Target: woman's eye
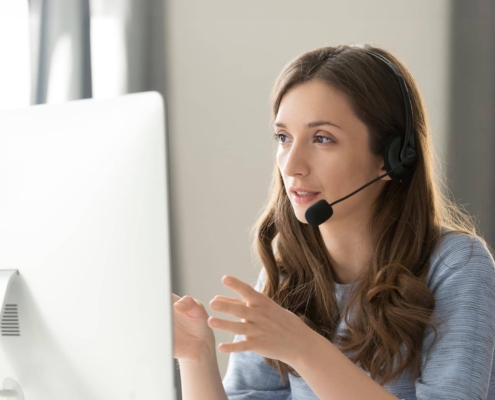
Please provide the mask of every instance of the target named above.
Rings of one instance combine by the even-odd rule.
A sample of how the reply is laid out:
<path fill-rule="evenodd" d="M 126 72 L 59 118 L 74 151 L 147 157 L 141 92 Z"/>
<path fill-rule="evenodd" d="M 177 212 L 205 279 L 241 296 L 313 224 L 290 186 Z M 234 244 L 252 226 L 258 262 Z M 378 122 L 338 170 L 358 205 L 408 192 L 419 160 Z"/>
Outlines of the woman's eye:
<path fill-rule="evenodd" d="M 318 142 L 316 143 L 324 144 L 335 143 L 335 141 L 331 138 L 319 135 L 315 135 L 314 138 Z M 283 144 L 287 143 L 289 139 L 287 135 L 280 133 L 274 133 L 274 138 L 278 143 Z"/>
<path fill-rule="evenodd" d="M 330 143 L 334 143 L 334 140 L 330 138 L 323 136 L 319 135 L 315 135 L 315 139 L 319 141 L 319 143 L 324 144 Z"/>
<path fill-rule="evenodd" d="M 283 134 L 279 133 L 275 133 L 274 135 L 274 139 L 278 142 L 282 144 L 286 142 L 287 138 L 287 136 Z"/>

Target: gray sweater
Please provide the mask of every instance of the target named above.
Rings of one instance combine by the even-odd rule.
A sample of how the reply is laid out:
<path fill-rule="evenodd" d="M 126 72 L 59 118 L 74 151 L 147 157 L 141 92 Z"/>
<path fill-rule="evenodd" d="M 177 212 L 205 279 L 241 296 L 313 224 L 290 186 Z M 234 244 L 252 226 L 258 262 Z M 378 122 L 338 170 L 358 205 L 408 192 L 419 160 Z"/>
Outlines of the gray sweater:
<path fill-rule="evenodd" d="M 406 373 L 383 387 L 401 400 L 495 400 L 495 374 L 494 359 L 495 337 L 495 262 L 487 248 L 478 238 L 463 234 L 451 233 L 442 237 L 440 244 L 430 258 L 431 267 L 426 282 L 435 297 L 434 318 L 439 317 L 443 323 L 437 326 L 439 336 L 434 346 L 430 348 L 435 335 L 430 327 L 426 328 L 423 344 L 421 377 L 412 382 Z M 264 361 L 263 357 L 254 352 L 230 353 L 229 364 L 223 382 L 229 400 L 317 400 L 318 398 L 304 380 L 289 374 L 287 384 L 282 384 L 278 372 Z M 350 292 L 355 284 L 334 284 L 340 310 L 344 308 Z M 262 269 L 255 289 L 260 291 L 265 277 Z M 244 340 L 243 335 L 235 335 L 234 341 Z M 346 324 L 341 320 L 338 330 L 344 329 Z"/>

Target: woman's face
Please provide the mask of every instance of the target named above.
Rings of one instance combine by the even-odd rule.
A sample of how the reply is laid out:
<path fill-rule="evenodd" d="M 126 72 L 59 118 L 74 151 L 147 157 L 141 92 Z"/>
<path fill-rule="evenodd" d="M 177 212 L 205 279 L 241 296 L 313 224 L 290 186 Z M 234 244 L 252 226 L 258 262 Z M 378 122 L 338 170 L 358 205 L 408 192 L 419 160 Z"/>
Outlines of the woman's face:
<path fill-rule="evenodd" d="M 278 167 L 296 216 L 300 222 L 306 223 L 305 212 L 309 206 L 322 199 L 331 203 L 349 194 L 385 172 L 383 158 L 372 154 L 368 146 L 368 133 L 366 125 L 356 117 L 345 95 L 328 84 L 319 80 L 311 80 L 290 89 L 282 98 L 275 122 L 274 128 L 279 140 L 277 155 Z M 369 217 L 372 205 L 385 184 L 391 178 L 387 176 L 347 199 L 333 206 L 334 214 L 325 224 L 354 219 L 358 223 Z"/>

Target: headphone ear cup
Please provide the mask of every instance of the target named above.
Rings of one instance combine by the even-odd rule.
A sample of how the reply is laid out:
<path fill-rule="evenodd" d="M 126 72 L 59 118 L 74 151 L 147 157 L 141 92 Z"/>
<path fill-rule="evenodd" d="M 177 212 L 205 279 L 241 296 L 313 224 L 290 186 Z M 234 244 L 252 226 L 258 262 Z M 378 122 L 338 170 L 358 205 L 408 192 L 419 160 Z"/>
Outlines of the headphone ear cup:
<path fill-rule="evenodd" d="M 400 164 L 399 157 L 400 151 L 402 147 L 402 139 L 400 135 L 394 134 L 396 135 L 391 135 L 387 138 L 384 150 L 384 155 L 383 155 L 385 167 L 387 172 L 389 172 Z M 405 178 L 409 171 L 400 165 L 396 170 L 389 174 L 392 180 L 400 182 L 404 178 Z"/>

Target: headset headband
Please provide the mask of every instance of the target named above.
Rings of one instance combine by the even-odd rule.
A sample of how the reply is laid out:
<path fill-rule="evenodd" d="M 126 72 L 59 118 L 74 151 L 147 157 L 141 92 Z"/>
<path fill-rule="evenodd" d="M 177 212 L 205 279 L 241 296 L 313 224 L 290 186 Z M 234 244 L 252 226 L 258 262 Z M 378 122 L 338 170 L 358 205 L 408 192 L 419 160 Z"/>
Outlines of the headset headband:
<path fill-rule="evenodd" d="M 406 126 L 403 145 L 400 154 L 400 160 L 404 160 L 408 156 L 407 152 L 407 148 L 409 147 L 416 151 L 415 140 L 414 136 L 412 133 L 412 106 L 407 86 L 404 79 L 402 75 L 394 65 L 390 61 L 380 54 L 368 49 L 361 49 L 368 54 L 380 60 L 390 67 L 396 76 L 398 80 L 401 91 L 404 101 L 405 112 L 406 120 Z"/>

